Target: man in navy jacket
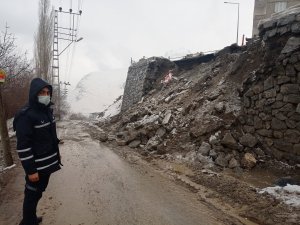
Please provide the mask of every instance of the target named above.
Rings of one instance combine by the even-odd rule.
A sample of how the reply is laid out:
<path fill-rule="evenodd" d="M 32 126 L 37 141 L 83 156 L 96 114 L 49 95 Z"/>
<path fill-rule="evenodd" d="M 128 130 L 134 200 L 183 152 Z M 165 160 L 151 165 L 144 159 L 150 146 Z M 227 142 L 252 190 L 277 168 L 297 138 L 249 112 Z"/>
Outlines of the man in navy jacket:
<path fill-rule="evenodd" d="M 55 118 L 53 115 L 53 111 L 51 108 L 52 86 L 40 78 L 34 78 L 31 82 L 29 94 L 29 101 L 16 115 L 14 121 L 14 129 L 16 130 L 17 142 L 17 152 L 25 172 L 25 178 L 26 182 L 25 186 L 23 208 L 23 219 L 20 224 L 23 225 L 36 225 L 42 221 L 42 217 L 37 217 L 36 212 L 37 205 L 42 196 L 42 192 L 44 192 L 48 184 L 51 173 L 55 172 L 61 168 L 60 155 L 58 146 L 59 140 L 56 133 L 56 127 Z"/>

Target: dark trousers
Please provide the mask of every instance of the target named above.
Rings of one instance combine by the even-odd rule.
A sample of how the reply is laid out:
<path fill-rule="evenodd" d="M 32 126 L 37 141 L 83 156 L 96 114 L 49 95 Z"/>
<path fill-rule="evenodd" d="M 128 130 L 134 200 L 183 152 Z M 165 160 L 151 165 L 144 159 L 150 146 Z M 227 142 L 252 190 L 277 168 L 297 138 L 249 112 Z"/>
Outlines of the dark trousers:
<path fill-rule="evenodd" d="M 42 196 L 42 194 L 45 190 L 48 184 L 50 176 L 50 174 L 40 174 L 39 177 L 39 181 L 37 182 L 33 182 L 29 181 L 28 176 L 25 177 L 26 182 L 25 187 L 24 195 L 23 210 L 23 217 L 22 224 L 27 225 L 36 225 L 37 223 L 37 218 L 36 211 L 38 203 Z"/>

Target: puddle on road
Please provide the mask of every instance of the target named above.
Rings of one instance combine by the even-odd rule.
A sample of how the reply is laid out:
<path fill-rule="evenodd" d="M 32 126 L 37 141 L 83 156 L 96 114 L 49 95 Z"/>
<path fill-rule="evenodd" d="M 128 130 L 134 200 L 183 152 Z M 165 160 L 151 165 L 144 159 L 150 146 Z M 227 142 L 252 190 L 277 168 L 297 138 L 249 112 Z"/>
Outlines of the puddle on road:
<path fill-rule="evenodd" d="M 245 171 L 239 174 L 234 172 L 231 170 L 227 170 L 226 169 L 225 174 L 235 177 L 242 181 L 250 184 L 254 186 L 259 188 L 263 188 L 273 186 L 277 185 L 276 184 L 276 182 L 279 178 L 288 177 L 292 178 L 294 180 L 300 180 L 300 175 L 298 175 L 296 171 L 288 173 L 287 170 L 278 170 L 263 168 L 255 168 L 250 171 Z"/>

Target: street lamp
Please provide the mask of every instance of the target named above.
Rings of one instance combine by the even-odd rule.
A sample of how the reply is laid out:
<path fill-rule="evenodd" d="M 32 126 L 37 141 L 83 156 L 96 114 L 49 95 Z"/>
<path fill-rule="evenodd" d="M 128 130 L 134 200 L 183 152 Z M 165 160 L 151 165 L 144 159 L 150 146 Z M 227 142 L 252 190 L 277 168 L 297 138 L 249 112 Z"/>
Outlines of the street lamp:
<path fill-rule="evenodd" d="M 75 42 L 78 42 L 82 40 L 84 38 L 82 37 L 78 38 L 80 39 L 75 40 Z"/>
<path fill-rule="evenodd" d="M 84 39 L 83 38 L 83 37 L 78 38 L 80 39 L 72 40 L 68 40 L 71 41 L 59 54 L 58 56 L 60 56 L 72 43 L 76 42 L 76 43 Z"/>
<path fill-rule="evenodd" d="M 236 42 L 238 46 L 238 42 L 239 30 L 239 9 L 240 3 L 236 2 L 223 2 L 226 4 L 233 4 L 238 6 L 238 12 L 237 27 L 237 33 Z"/>

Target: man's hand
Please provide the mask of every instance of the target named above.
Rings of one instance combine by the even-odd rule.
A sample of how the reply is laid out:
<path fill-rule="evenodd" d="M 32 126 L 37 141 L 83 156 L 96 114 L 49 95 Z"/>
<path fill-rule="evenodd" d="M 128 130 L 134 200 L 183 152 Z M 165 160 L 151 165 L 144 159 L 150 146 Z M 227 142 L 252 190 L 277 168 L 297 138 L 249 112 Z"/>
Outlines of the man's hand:
<path fill-rule="evenodd" d="M 32 182 L 38 182 L 39 180 L 39 174 L 37 173 L 33 173 L 35 174 L 28 175 L 29 180 Z"/>

